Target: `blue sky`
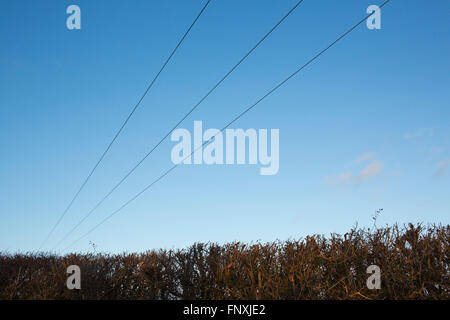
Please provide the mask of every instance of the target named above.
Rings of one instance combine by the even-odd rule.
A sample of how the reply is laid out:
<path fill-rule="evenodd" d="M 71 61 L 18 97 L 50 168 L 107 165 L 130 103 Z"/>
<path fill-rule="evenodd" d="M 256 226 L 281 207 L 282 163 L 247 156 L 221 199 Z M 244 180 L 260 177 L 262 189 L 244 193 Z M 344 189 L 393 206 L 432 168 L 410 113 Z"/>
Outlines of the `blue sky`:
<path fill-rule="evenodd" d="M 344 233 L 356 223 L 367 228 L 372 225 L 371 216 L 377 208 L 385 208 L 378 220 L 379 225 L 410 222 L 449 223 L 450 191 L 450 29 L 448 23 L 449 1 L 392 0 L 382 11 L 382 30 L 368 30 L 364 24 L 231 127 L 280 129 L 280 170 L 276 176 L 259 175 L 259 166 L 192 165 L 179 167 L 132 204 L 73 247 L 71 251 L 90 251 L 90 240 L 97 245 L 97 250 L 115 252 L 184 247 L 194 242 L 263 241 L 283 240 L 314 234 Z M 35 251 L 66 206 L 120 125 L 205 2 L 196 0 L 142 1 L 28 1 L 3 1 L 0 10 L 0 167 L 0 251 Z M 88 184 L 44 248 L 49 251 L 92 207 L 296 2 L 289 0 L 213 0 Z M 306 0 L 180 127 L 192 130 L 194 120 L 202 120 L 205 128 L 220 128 L 363 17 L 368 6 L 382 2 L 355 0 L 348 1 Z M 175 143 L 167 140 L 124 185 L 89 218 L 65 244 L 87 231 L 171 166 L 170 152 Z M 71 3 L 81 7 L 82 30 L 66 29 L 66 9 Z"/>

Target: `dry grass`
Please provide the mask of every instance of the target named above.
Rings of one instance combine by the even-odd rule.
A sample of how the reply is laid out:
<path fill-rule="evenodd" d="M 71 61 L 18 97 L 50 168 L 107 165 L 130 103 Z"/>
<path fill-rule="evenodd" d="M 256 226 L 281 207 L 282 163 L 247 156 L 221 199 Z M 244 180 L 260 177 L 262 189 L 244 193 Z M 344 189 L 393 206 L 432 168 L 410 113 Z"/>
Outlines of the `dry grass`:
<path fill-rule="evenodd" d="M 0 255 L 0 299 L 450 299 L 449 242 L 450 226 L 432 226 L 425 228 L 420 225 L 410 225 L 400 228 L 396 226 L 372 230 L 354 229 L 342 236 L 334 234 L 327 238 L 323 236 L 310 236 L 298 241 L 248 244 L 232 243 L 224 245 L 210 244 L 195 244 L 187 249 L 150 251 L 142 254 L 105 255 L 97 254 L 57 256 L 53 255 Z M 66 286 L 66 267 L 74 264 L 80 266 L 82 273 L 82 290 L 68 290 Z M 374 263 L 381 268 L 382 290 L 369 290 L 366 286 L 366 268 Z"/>

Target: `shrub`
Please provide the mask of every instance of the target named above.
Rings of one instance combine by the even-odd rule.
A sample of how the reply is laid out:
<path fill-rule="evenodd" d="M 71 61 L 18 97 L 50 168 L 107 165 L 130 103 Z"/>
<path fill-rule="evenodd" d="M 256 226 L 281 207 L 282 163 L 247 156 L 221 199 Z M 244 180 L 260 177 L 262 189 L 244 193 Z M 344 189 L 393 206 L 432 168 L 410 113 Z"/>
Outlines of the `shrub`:
<path fill-rule="evenodd" d="M 317 235 L 295 241 L 291 240 L 283 242 L 244 244 L 239 242 L 222 245 L 197 243 L 185 249 L 150 251 L 140 254 L 109 255 L 105 254 L 71 254 L 64 256 L 45 254 L 0 254 L 0 299 L 450 299 L 449 244 L 450 226 L 430 226 L 426 228 L 410 224 L 402 228 L 397 226 L 374 229 L 353 229 L 343 235 L 332 234 L 329 238 Z M 66 270 L 69 265 L 79 265 L 82 273 L 82 290 L 68 290 L 66 286 Z M 368 265 L 377 264 L 381 269 L 381 290 L 369 290 L 366 285 Z"/>

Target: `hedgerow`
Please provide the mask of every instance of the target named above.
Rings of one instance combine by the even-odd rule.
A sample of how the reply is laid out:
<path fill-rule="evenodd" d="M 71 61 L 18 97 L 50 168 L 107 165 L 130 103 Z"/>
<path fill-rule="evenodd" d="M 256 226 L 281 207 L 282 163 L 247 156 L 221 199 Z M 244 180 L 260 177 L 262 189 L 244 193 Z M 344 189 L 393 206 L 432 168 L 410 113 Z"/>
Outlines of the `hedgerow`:
<path fill-rule="evenodd" d="M 449 243 L 450 226 L 435 225 L 426 227 L 410 224 L 401 228 L 397 226 L 372 229 L 354 228 L 344 235 L 332 234 L 328 237 L 316 235 L 297 240 L 245 244 L 238 242 L 221 245 L 213 243 L 197 243 L 185 249 L 173 250 L 154 250 L 139 254 L 72 254 L 61 256 L 50 254 L 0 254 L 0 299 L 258 299 L 450 299 Z M 66 285 L 67 275 L 66 270 L 69 265 L 78 265 L 81 269 L 81 290 L 69 290 Z M 368 278 L 367 269 L 372 264 L 381 268 L 381 290 L 370 290 L 366 284 Z"/>

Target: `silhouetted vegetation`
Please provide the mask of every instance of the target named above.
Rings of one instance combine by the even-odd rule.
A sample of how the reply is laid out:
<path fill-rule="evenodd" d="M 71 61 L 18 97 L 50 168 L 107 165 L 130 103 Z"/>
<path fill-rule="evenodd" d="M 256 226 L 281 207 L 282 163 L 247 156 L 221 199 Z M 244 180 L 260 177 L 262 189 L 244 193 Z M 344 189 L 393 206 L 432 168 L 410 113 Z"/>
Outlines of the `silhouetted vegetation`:
<path fill-rule="evenodd" d="M 197 243 L 186 249 L 149 251 L 142 254 L 107 255 L 101 254 L 71 254 L 64 256 L 44 254 L 6 254 L 0 255 L 0 299 L 7 299 L 450 299 L 449 242 L 450 226 L 415 226 L 411 225 L 401 228 L 397 226 L 381 228 L 375 230 L 355 228 L 343 235 L 333 234 L 329 237 L 319 236 L 309 236 L 301 240 L 260 244 L 229 243 L 225 245 Z M 82 290 L 69 290 L 66 286 L 67 275 L 66 270 L 69 265 L 77 265 L 81 267 Z M 366 272 L 367 267 L 374 264 L 381 268 L 381 290 L 369 290 L 365 284 L 369 276 Z"/>

